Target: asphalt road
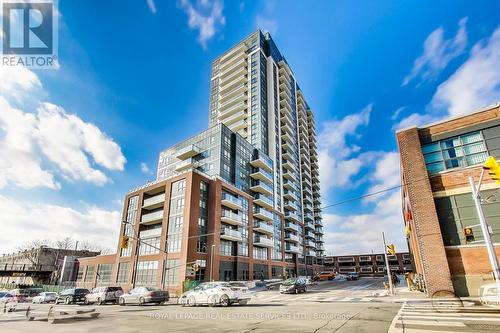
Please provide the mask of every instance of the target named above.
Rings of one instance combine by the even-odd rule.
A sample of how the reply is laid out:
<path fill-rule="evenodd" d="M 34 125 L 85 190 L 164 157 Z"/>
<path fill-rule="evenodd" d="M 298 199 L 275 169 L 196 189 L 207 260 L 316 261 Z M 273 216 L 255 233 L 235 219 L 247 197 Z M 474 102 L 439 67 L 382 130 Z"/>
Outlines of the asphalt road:
<path fill-rule="evenodd" d="M 258 291 L 247 306 L 213 307 L 184 307 L 174 304 L 159 306 L 125 306 L 107 305 L 91 307 L 101 314 L 93 320 L 86 314 L 77 319 L 73 318 L 64 319 L 53 324 L 41 320 L 27 321 L 23 312 L 18 312 L 0 316 L 0 331 L 12 333 L 24 332 L 37 333 L 52 332 L 56 333 L 103 332 L 150 332 L 154 331 L 183 332 L 331 332 L 387 332 L 394 317 L 401 308 L 401 304 L 366 302 L 354 300 L 323 302 L 318 298 L 332 299 L 334 293 L 341 299 L 350 297 L 344 295 L 362 294 L 366 297 L 376 290 L 380 291 L 381 279 L 362 279 L 358 281 L 326 281 L 310 287 L 307 293 L 296 295 L 282 295 L 275 291 Z M 50 305 L 34 305 L 30 313 L 45 318 Z M 58 305 L 72 312 L 88 309 L 90 307 L 77 305 L 69 306 Z"/>

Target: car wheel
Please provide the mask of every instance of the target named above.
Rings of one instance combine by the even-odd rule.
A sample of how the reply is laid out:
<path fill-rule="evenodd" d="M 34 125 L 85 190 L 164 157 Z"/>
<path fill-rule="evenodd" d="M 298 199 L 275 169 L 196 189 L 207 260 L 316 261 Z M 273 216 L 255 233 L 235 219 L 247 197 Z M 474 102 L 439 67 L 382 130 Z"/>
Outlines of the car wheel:
<path fill-rule="evenodd" d="M 196 305 L 196 301 L 194 296 L 190 296 L 188 297 L 186 302 L 188 306 L 194 306 Z"/>
<path fill-rule="evenodd" d="M 126 303 L 125 304 L 125 299 L 123 298 L 119 298 L 118 303 L 120 306 L 124 306 Z"/>
<path fill-rule="evenodd" d="M 67 306 L 68 305 L 72 303 L 71 297 L 66 297 L 64 302 Z"/>
<path fill-rule="evenodd" d="M 144 305 L 145 303 L 145 299 L 142 297 L 140 297 L 139 300 L 139 305 Z"/>
<path fill-rule="evenodd" d="M 221 296 L 220 299 L 219 303 L 223 306 L 226 307 L 231 305 L 230 300 L 228 296 L 228 295 L 225 294 Z"/>
<path fill-rule="evenodd" d="M 218 295 L 211 295 L 208 300 L 208 305 L 211 307 L 215 306 L 219 301 L 219 299 Z"/>

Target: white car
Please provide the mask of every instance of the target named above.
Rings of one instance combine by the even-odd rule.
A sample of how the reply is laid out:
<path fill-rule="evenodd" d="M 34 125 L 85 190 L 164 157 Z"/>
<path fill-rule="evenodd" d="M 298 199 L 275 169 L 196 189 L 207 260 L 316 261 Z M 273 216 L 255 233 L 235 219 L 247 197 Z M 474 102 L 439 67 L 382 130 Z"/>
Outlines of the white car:
<path fill-rule="evenodd" d="M 481 304 L 487 305 L 489 306 L 500 307 L 500 283 L 493 283 L 489 284 L 481 285 L 479 294 L 480 296 L 480 300 Z"/>
<path fill-rule="evenodd" d="M 32 303 L 46 303 L 55 302 L 55 301 L 57 297 L 57 293 L 55 292 L 43 292 L 32 298 Z"/>
<path fill-rule="evenodd" d="M 231 286 L 231 284 L 227 282 L 205 282 L 191 290 L 184 293 L 179 297 L 179 304 L 186 306 L 207 305 L 212 306 L 216 305 L 227 306 L 237 303 L 241 305 L 246 305 L 251 298 L 251 295 L 247 287 L 237 286 Z"/>

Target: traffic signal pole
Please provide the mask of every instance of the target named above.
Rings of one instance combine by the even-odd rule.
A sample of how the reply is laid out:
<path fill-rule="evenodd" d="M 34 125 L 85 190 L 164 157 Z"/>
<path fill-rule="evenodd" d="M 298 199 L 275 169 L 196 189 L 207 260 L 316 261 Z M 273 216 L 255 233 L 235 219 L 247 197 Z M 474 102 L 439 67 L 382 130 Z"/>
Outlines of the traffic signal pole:
<path fill-rule="evenodd" d="M 385 236 L 384 232 L 382 232 L 384 247 L 384 253 L 386 266 L 386 270 L 388 278 L 389 286 L 389 290 L 391 295 L 394 295 L 394 289 L 391 272 L 390 269 L 389 262 L 387 254 L 387 247 L 386 243 Z"/>
<path fill-rule="evenodd" d="M 480 189 L 484 174 L 484 169 L 483 169 L 480 177 L 478 186 L 476 187 L 472 176 L 469 177 L 469 182 L 471 187 L 472 195 L 479 218 L 480 224 L 488 254 L 492 269 L 495 280 L 495 282 L 500 283 L 500 270 L 498 261 L 492 241 L 490 232 L 489 227 L 486 222 L 483 210 L 481 204 Z"/>

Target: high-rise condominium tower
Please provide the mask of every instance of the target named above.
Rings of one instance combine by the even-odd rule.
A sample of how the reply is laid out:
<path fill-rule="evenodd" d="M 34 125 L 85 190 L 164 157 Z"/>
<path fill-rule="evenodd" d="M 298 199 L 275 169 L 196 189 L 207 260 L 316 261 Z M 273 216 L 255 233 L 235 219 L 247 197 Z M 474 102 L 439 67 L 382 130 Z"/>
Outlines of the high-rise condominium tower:
<path fill-rule="evenodd" d="M 210 88 L 209 127 L 222 122 L 231 130 L 239 134 L 254 146 L 271 158 L 275 165 L 272 183 L 274 202 L 274 207 L 285 215 L 287 229 L 286 247 L 296 246 L 300 247 L 299 262 L 305 257 L 321 258 L 324 253 L 320 204 L 318 158 L 313 114 L 308 105 L 292 70 L 268 33 L 264 34 L 259 30 L 251 35 L 219 57 L 212 63 Z M 263 195 L 257 191 L 254 195 Z"/>

